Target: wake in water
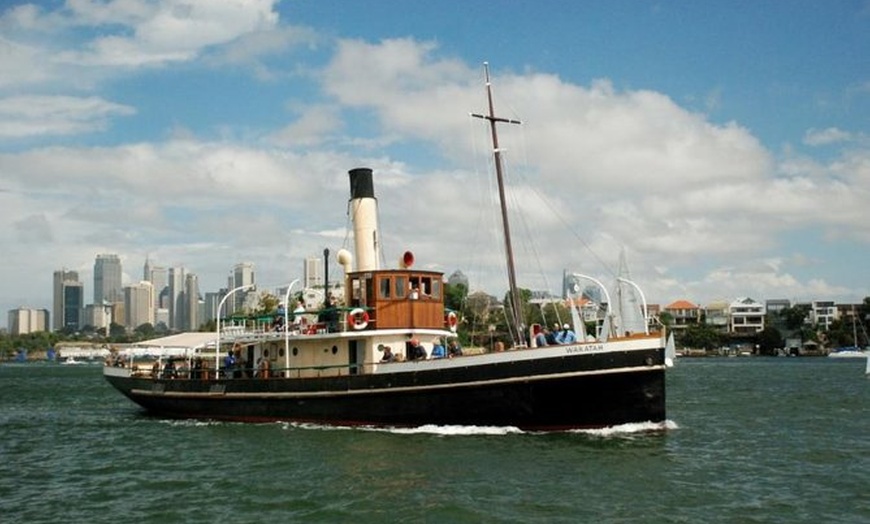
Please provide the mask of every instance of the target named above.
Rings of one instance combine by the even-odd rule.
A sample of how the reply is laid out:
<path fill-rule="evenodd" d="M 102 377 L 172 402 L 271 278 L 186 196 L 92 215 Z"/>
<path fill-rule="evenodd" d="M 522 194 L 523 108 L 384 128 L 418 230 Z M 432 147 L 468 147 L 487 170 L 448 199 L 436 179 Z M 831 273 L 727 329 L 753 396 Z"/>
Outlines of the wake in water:
<path fill-rule="evenodd" d="M 426 425 L 408 428 L 390 427 L 358 427 L 334 426 L 306 423 L 282 423 L 285 429 L 293 428 L 314 430 L 345 431 L 351 430 L 390 433 L 402 435 L 427 434 L 445 436 L 497 436 L 521 434 L 526 435 L 548 435 L 555 432 L 524 431 L 514 426 L 474 426 L 452 425 Z M 605 428 L 568 430 L 555 433 L 565 433 L 582 434 L 599 437 L 618 437 L 648 433 L 659 433 L 680 428 L 674 421 L 667 420 L 660 423 L 649 422 L 624 424 Z"/>

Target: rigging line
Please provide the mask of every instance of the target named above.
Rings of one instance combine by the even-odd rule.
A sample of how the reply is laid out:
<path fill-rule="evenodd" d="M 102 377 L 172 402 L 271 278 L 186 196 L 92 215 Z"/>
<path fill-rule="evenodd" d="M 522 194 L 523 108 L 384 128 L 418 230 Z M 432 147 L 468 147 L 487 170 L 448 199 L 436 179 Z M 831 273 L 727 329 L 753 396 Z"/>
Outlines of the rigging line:
<path fill-rule="evenodd" d="M 530 172 L 529 154 L 528 154 L 526 126 L 517 126 L 520 134 L 520 142 L 522 162 L 524 169 L 520 173 L 526 173 Z M 537 245 L 533 240 L 530 244 L 540 274 L 543 280 L 546 291 L 552 293 L 551 284 L 546 272 L 543 269 L 543 265 L 537 249 Z M 518 113 L 509 101 L 507 104 L 508 108 L 516 119 L 520 120 Z M 535 188 L 534 183 L 526 176 L 521 176 L 529 187 Z M 534 239 L 541 237 L 533 234 L 528 226 L 525 230 L 530 234 L 527 238 Z M 514 129 L 510 126 L 508 130 L 508 134 Z M 524 214 L 521 218 L 527 225 Z M 514 209 L 521 209 L 518 205 Z"/>
<path fill-rule="evenodd" d="M 532 185 L 531 189 L 541 201 L 568 230 L 586 249 L 592 256 L 605 270 L 610 276 L 615 278 L 617 274 L 610 263 L 605 262 L 589 244 L 575 231 L 567 220 L 555 207 L 550 204 L 549 200 Z"/>
<path fill-rule="evenodd" d="M 542 194 L 536 190 L 536 186 L 530 183 L 529 185 L 544 205 L 553 212 L 556 217 L 565 225 L 572 234 L 587 250 L 598 263 L 602 265 L 609 274 L 613 277 L 617 276 L 612 268 L 612 264 L 606 263 L 579 234 L 575 231 L 564 217 L 558 213 L 558 212 Z M 525 166 L 529 166 L 526 132 L 525 126 L 518 126 L 521 137 L 521 150 L 524 157 Z M 513 115 L 518 118 L 518 114 L 509 102 L 506 104 Z M 507 127 L 509 134 L 512 128 Z"/>

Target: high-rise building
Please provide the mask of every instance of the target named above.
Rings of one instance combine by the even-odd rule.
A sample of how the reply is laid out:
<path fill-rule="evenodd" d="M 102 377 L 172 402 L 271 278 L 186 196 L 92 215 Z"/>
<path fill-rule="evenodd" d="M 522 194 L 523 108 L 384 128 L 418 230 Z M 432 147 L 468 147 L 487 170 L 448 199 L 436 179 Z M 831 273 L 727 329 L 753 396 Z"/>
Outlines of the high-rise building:
<path fill-rule="evenodd" d="M 184 291 L 185 279 L 185 269 L 182 267 L 171 267 L 168 271 L 168 291 L 169 328 L 172 330 L 183 330 L 185 325 Z"/>
<path fill-rule="evenodd" d="M 226 303 L 223 305 L 223 309 L 218 316 L 218 307 L 226 295 L 228 290 L 224 288 L 216 292 L 205 292 L 204 313 L 202 323 L 206 323 L 210 321 L 219 318 L 217 316 L 224 317 L 228 315 Z"/>
<path fill-rule="evenodd" d="M 165 267 L 154 265 L 151 262 L 147 257 L 143 270 L 143 280 L 150 282 L 153 288 L 155 310 L 164 307 L 168 308 L 168 304 L 161 304 L 161 298 L 162 294 L 167 285 L 167 270 Z"/>
<path fill-rule="evenodd" d="M 192 273 L 187 273 L 185 279 L 184 306 L 185 311 L 184 320 L 184 330 L 191 331 L 198 329 L 200 323 L 199 304 L 199 297 L 198 278 L 196 274 Z"/>
<path fill-rule="evenodd" d="M 97 330 L 103 330 L 106 335 L 110 333 L 112 323 L 116 323 L 113 316 L 113 308 L 111 305 L 89 304 L 84 307 L 82 325 L 90 326 Z M 120 318 L 121 322 L 123 322 L 123 318 Z"/>
<path fill-rule="evenodd" d="M 155 321 L 155 311 L 153 295 L 153 288 L 151 282 L 145 281 L 125 287 L 125 324 L 128 329 L 134 329 L 144 324 L 149 324 L 154 325 Z"/>
<path fill-rule="evenodd" d="M 10 335 L 20 335 L 49 330 L 49 312 L 45 309 L 19 308 L 8 312 L 8 327 Z"/>
<path fill-rule="evenodd" d="M 303 285 L 305 289 L 318 288 L 322 288 L 324 285 L 324 269 L 323 260 L 321 257 L 311 256 L 304 260 L 303 267 Z"/>
<path fill-rule="evenodd" d="M 63 269 L 54 272 L 53 285 L 53 319 L 52 328 L 56 331 L 67 329 L 74 331 L 80 330 L 84 303 L 83 295 L 84 291 L 83 285 L 78 279 L 78 272 Z"/>
<path fill-rule="evenodd" d="M 232 274 L 230 281 L 230 289 L 234 289 L 243 286 L 255 286 L 255 281 L 254 264 L 249 262 L 243 262 L 235 265 Z M 230 298 L 233 302 L 232 312 L 243 309 L 248 295 L 254 291 L 252 287 L 251 289 L 240 291 L 236 293 Z"/>
<path fill-rule="evenodd" d="M 113 303 L 123 302 L 122 271 L 121 262 L 119 256 L 115 254 L 98 254 L 95 261 L 94 268 L 94 297 L 93 304 L 98 305 L 105 303 L 115 304 Z"/>

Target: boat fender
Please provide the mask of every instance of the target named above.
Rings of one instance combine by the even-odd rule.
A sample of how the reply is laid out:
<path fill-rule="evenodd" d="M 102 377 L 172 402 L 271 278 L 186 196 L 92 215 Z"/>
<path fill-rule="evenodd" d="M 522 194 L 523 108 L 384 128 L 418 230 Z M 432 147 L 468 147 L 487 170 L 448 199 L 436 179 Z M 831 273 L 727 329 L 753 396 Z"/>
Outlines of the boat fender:
<path fill-rule="evenodd" d="M 367 312 L 360 308 L 354 308 L 348 315 L 348 323 L 356 330 L 361 330 L 366 328 L 368 324 L 369 320 L 369 316 Z"/>
<path fill-rule="evenodd" d="M 457 323 L 458 319 L 456 313 L 451 311 L 447 313 L 446 322 L 448 327 L 451 331 L 455 333 L 457 329 Z"/>

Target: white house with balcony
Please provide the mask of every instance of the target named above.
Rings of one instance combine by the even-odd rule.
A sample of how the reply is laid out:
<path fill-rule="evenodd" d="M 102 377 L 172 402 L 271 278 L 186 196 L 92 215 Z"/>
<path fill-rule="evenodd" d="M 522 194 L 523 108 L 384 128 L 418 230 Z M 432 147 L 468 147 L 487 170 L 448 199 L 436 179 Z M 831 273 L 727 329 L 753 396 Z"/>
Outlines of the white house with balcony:
<path fill-rule="evenodd" d="M 731 303 L 729 307 L 730 327 L 730 332 L 737 334 L 750 334 L 759 332 L 764 330 L 765 324 L 765 316 L 766 308 L 764 304 L 747 297 L 738 299 Z"/>

